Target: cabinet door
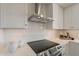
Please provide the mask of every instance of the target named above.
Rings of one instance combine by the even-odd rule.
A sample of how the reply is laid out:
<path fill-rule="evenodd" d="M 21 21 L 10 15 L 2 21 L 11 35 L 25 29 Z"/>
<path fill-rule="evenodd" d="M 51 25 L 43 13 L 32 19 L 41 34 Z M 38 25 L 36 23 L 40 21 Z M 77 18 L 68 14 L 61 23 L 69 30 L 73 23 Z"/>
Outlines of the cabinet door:
<path fill-rule="evenodd" d="M 68 8 L 64 9 L 64 28 L 67 29 L 79 29 L 79 4 L 76 4 Z"/>
<path fill-rule="evenodd" d="M 63 56 L 69 56 L 69 46 L 70 48 L 69 43 L 68 43 L 66 44 L 65 44 L 62 50 Z"/>
<path fill-rule="evenodd" d="M 53 21 L 54 19 L 53 24 L 53 29 L 63 29 L 63 8 L 62 8 L 56 4 L 53 4 Z"/>
<path fill-rule="evenodd" d="M 18 4 L 16 3 L 11 4 L 13 3 L 9 4 L 1 4 L 1 28 L 24 28 L 26 26 L 24 25 L 25 17 L 24 8 L 24 4 L 20 4 L 19 2 Z"/>
<path fill-rule="evenodd" d="M 74 22 L 73 13 L 73 9 L 69 7 L 70 8 L 64 9 L 64 29 L 73 29 L 74 27 L 74 25 L 73 25 L 75 21 Z"/>
<path fill-rule="evenodd" d="M 63 49 L 64 55 L 65 56 L 79 56 L 79 43 L 77 42 L 71 42 L 67 43 L 64 47 L 64 51 Z"/>
<path fill-rule="evenodd" d="M 79 56 L 79 43 L 77 42 L 69 42 L 69 55 L 72 56 Z"/>

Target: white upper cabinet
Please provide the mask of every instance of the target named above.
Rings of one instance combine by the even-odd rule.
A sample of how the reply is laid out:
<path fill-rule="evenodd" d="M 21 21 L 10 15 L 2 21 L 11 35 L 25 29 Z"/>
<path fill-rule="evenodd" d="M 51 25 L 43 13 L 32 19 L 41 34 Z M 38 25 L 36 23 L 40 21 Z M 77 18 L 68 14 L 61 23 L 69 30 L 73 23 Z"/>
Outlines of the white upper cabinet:
<path fill-rule="evenodd" d="M 54 19 L 53 24 L 53 29 L 63 29 L 63 8 L 62 8 L 58 5 L 54 3 L 53 4 L 53 21 Z"/>
<path fill-rule="evenodd" d="M 72 6 L 68 8 L 66 8 L 64 10 L 64 29 L 79 29 L 79 4 L 76 4 Z"/>
<path fill-rule="evenodd" d="M 18 3 L 13 3 L 9 4 L 5 3 L 6 4 L 1 4 L 1 23 L 0 27 L 3 28 L 24 28 L 25 26 L 25 9 L 24 4 L 19 4 L 21 3 L 16 4 Z"/>

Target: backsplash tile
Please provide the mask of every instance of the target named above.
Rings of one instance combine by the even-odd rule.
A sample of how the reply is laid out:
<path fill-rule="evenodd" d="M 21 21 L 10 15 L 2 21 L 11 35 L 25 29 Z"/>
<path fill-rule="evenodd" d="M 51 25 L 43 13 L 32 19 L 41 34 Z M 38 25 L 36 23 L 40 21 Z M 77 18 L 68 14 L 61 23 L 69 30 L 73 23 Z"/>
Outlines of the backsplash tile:
<path fill-rule="evenodd" d="M 60 30 L 57 30 L 57 36 L 58 34 L 57 38 L 60 34 L 67 35 L 67 31 L 69 33 L 71 37 L 75 38 L 76 39 L 74 40 L 79 39 L 79 30 L 77 29 L 64 29 Z"/>

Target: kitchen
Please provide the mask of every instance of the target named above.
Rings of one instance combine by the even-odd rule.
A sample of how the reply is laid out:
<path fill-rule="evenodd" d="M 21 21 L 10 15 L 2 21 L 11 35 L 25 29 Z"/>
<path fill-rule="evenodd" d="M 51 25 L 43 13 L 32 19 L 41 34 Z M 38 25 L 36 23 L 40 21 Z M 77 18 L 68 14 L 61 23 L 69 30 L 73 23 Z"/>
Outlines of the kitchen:
<path fill-rule="evenodd" d="M 44 44 L 44 42 L 46 47 L 46 41 L 48 46 L 49 43 L 53 44 L 51 43 L 57 44 L 56 49 L 57 47 L 61 47 L 61 49 L 60 50 L 58 49 L 59 50 L 57 51 L 61 51 L 61 55 L 64 56 L 79 56 L 79 50 L 78 52 L 79 46 L 79 42 L 78 38 L 79 38 L 78 22 L 79 16 L 77 15 L 79 11 L 78 12 L 79 4 L 77 3 L 39 3 L 41 4 L 35 3 L 9 3 L 11 4 L 6 3 L 2 3 L 1 5 L 0 3 L 0 13 L 1 11 L 0 18 L 1 18 L 0 21 L 0 55 L 9 56 L 37 56 L 35 55 L 41 56 L 59 56 L 57 55 L 53 55 L 55 54 L 50 55 L 48 52 L 51 48 L 53 49 L 54 47 L 53 46 L 42 52 L 37 54 L 33 50 L 31 46 L 30 44 L 29 46 L 29 42 L 33 42 L 42 40 L 41 41 L 41 44 Z M 46 52 L 47 54 L 43 53 Z M 38 41 L 37 45 L 38 43 L 40 44 Z M 42 46 L 43 46 L 45 45 L 40 45 Z M 72 38 L 74 39 L 71 39 Z"/>

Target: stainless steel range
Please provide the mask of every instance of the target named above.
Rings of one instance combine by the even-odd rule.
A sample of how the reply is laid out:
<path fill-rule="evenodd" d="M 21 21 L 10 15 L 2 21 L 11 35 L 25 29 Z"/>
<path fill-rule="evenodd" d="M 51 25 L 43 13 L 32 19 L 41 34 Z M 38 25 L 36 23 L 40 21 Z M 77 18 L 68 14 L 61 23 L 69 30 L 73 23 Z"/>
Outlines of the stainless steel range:
<path fill-rule="evenodd" d="M 38 56 L 62 56 L 62 50 L 63 46 L 57 43 L 44 39 L 45 40 L 40 40 L 36 41 L 28 42 L 28 44 L 33 50 L 36 54 Z"/>

